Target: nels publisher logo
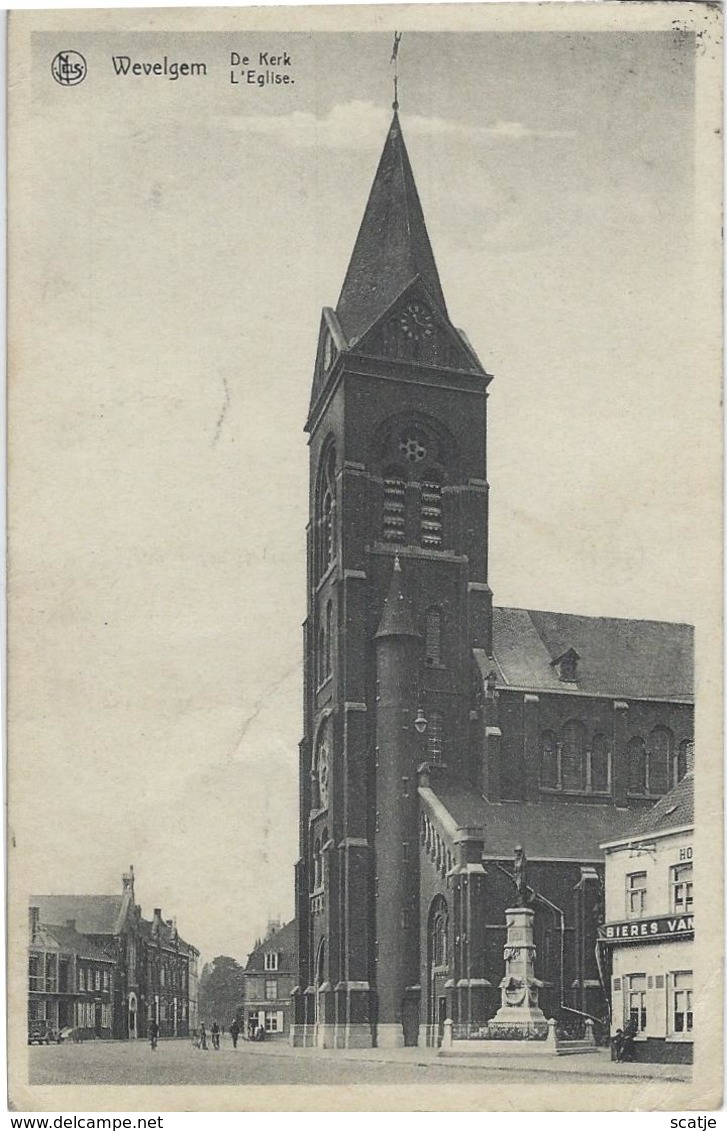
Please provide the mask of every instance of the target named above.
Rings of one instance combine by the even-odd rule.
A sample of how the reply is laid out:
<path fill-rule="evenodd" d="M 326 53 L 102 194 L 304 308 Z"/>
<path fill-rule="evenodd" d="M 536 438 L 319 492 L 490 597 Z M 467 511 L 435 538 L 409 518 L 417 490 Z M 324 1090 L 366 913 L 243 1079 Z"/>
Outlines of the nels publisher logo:
<path fill-rule="evenodd" d="M 60 51 L 54 58 L 51 65 L 51 72 L 56 82 L 63 86 L 76 86 L 85 79 L 87 72 L 87 65 L 84 56 L 76 51 Z"/>

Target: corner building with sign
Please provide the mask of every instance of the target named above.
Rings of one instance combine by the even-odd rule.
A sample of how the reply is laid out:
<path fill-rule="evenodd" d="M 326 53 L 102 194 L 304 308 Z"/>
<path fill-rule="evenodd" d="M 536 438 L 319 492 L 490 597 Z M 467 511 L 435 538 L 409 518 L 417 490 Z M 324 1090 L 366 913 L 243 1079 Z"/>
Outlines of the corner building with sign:
<path fill-rule="evenodd" d="M 494 607 L 488 577 L 487 397 L 491 378 L 463 331 L 450 319 L 398 117 L 394 114 L 337 305 L 322 311 L 308 420 L 310 477 L 303 739 L 300 746 L 300 852 L 295 874 L 299 964 L 292 1042 L 323 1047 L 435 1044 L 448 1017 L 463 1029 L 484 1024 L 500 1008 L 506 909 L 514 902 L 513 852 L 521 844 L 529 861 L 527 879 L 535 913 L 536 975 L 546 983 L 539 998 L 546 1015 L 574 1021 L 605 1016 L 607 1000 L 595 958 L 597 926 L 603 919 L 603 856 L 599 843 L 614 839 L 683 776 L 693 727 L 692 634 L 690 626 Z"/>
<path fill-rule="evenodd" d="M 630 1024 L 635 1031 L 634 1051 L 636 1061 L 692 1063 L 694 1034 L 693 987 L 694 898 L 693 893 L 693 776 L 691 769 L 678 785 L 641 818 L 624 837 L 604 845 L 605 853 L 606 922 L 599 930 L 599 946 L 604 956 L 604 967 L 611 972 L 612 1034 Z"/>

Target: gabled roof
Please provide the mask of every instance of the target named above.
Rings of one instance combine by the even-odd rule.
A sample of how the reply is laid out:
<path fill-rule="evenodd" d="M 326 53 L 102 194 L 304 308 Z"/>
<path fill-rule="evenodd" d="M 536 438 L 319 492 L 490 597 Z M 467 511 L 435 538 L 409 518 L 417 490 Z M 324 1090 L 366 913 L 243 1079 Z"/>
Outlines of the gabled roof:
<path fill-rule="evenodd" d="M 261 942 L 250 952 L 245 968 L 246 972 L 262 971 L 264 967 L 264 954 L 272 952 L 276 952 L 284 956 L 280 969 L 292 973 L 297 973 L 297 931 L 296 920 L 291 920 L 290 922 Z"/>
<path fill-rule="evenodd" d="M 668 832 L 668 830 L 694 826 L 694 784 L 693 773 L 689 772 L 669 793 L 665 795 L 651 808 L 639 816 L 624 832 L 624 840 L 629 841 L 643 838 L 645 836 Z M 606 839 L 603 843 L 610 843 Z"/>
<path fill-rule="evenodd" d="M 106 895 L 39 895 L 30 897 L 29 905 L 39 909 L 39 918 L 42 923 L 62 924 L 75 919 L 77 931 L 83 934 L 96 935 L 115 935 L 123 923 L 124 904 L 128 901 L 125 895 L 110 896 Z"/>
<path fill-rule="evenodd" d="M 694 694 L 693 653 L 693 628 L 685 624 L 588 616 L 523 609 L 495 607 L 493 611 L 493 651 L 496 669 L 503 685 L 527 690 L 561 692 L 576 690 L 586 694 L 620 697 L 627 699 L 652 699 L 692 702 Z M 552 664 L 570 650 L 578 651 L 577 680 L 564 684 Z M 475 653 L 478 664 L 489 671 L 492 665 L 487 656 Z"/>
<path fill-rule="evenodd" d="M 88 938 L 74 929 L 68 926 L 49 925 L 43 924 L 44 928 L 56 939 L 61 949 L 68 952 L 75 953 L 78 957 L 98 961 L 102 961 L 114 964 L 114 958 L 105 952 Z"/>
<path fill-rule="evenodd" d="M 469 783 L 445 775 L 428 788 L 447 811 L 456 827 L 470 831 L 481 830 L 485 857 L 512 858 L 515 846 L 522 845 L 528 858 L 579 862 L 586 863 L 603 861 L 600 843 L 619 837 L 634 819 L 633 811 L 618 809 L 610 805 L 583 804 L 576 802 L 541 801 L 537 803 L 515 802 L 489 802 Z M 427 793 L 424 789 L 423 798 L 426 804 Z"/>
<path fill-rule="evenodd" d="M 431 300 L 447 317 L 446 306 L 398 116 L 395 111 L 336 308 L 337 316 L 350 345 L 354 343 L 416 278 L 420 278 Z"/>

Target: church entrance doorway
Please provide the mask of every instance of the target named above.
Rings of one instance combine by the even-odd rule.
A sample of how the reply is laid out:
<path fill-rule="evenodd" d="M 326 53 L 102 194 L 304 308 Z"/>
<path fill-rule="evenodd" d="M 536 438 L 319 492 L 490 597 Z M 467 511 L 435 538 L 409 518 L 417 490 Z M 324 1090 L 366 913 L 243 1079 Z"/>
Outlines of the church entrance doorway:
<path fill-rule="evenodd" d="M 136 996 L 133 992 L 129 994 L 128 1009 L 128 1034 L 130 1039 L 136 1039 L 138 1035 L 137 1030 L 137 1001 Z"/>
<path fill-rule="evenodd" d="M 402 1022 L 404 1034 L 404 1043 L 405 1047 L 416 1047 L 418 1043 L 419 1025 L 419 1006 L 418 1001 L 412 998 L 405 998 L 402 1004 Z"/>

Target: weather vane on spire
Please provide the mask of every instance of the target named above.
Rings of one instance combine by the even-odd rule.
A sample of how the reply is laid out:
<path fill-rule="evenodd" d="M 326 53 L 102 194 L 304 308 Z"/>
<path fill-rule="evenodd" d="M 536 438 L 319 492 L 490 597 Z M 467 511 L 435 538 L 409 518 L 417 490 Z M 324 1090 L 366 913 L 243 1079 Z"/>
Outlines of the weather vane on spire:
<path fill-rule="evenodd" d="M 399 109 L 398 96 L 398 51 L 402 33 L 395 30 L 393 48 L 390 62 L 394 64 L 394 100 L 392 106 L 395 112 Z"/>

